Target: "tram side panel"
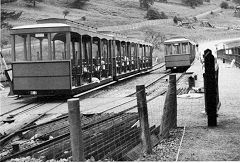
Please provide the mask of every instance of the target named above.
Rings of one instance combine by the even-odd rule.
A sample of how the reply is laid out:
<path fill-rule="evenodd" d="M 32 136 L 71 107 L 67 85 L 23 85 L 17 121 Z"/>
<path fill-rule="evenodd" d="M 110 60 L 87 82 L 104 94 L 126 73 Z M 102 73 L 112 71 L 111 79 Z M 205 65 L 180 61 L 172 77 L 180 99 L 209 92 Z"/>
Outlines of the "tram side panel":
<path fill-rule="evenodd" d="M 138 55 L 137 51 L 136 44 L 132 44 L 125 42 L 117 41 L 115 49 L 114 61 L 115 65 L 114 66 L 115 70 L 112 72 L 115 72 L 114 80 L 118 80 L 134 74 L 140 71 L 137 68 L 137 59 Z"/>
<path fill-rule="evenodd" d="M 64 61 L 58 61 L 36 62 L 14 62 L 12 63 L 13 75 L 13 90 L 14 94 L 30 94 L 32 90 L 33 91 L 36 91 L 36 94 L 70 94 L 71 90 L 71 66 L 70 61 L 66 60 Z"/>
<path fill-rule="evenodd" d="M 190 58 L 190 54 L 183 54 L 181 55 L 171 55 L 165 56 L 165 65 L 168 70 L 168 68 L 181 67 L 186 67 L 191 65 Z"/>

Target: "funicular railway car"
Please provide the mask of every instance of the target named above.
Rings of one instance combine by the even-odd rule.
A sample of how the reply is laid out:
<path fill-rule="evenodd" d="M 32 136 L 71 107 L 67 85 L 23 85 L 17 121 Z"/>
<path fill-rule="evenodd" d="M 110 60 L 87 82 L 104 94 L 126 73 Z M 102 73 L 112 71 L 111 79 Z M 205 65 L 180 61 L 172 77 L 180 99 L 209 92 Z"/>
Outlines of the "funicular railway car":
<path fill-rule="evenodd" d="M 30 94 L 45 95 L 73 95 L 93 88 L 127 76 L 132 74 L 152 68 L 152 45 L 143 41 L 130 39 L 117 33 L 107 34 L 101 33 L 95 28 L 83 25 L 76 22 L 65 19 L 50 18 L 46 19 L 38 20 L 36 25 L 27 25 L 11 28 L 12 46 L 12 79 L 13 93 L 17 95 L 26 95 Z"/>
<path fill-rule="evenodd" d="M 165 52 L 165 65 L 166 69 L 181 69 L 190 67 L 195 58 L 196 52 L 196 43 L 193 42 L 188 39 L 181 37 L 177 38 L 172 38 L 164 42 Z"/>
<path fill-rule="evenodd" d="M 238 65 L 240 68 L 240 40 L 235 40 L 233 41 L 227 41 L 223 43 L 220 43 L 216 45 L 217 54 L 217 58 L 224 59 L 224 61 L 231 62 L 234 60 L 236 65 Z"/>

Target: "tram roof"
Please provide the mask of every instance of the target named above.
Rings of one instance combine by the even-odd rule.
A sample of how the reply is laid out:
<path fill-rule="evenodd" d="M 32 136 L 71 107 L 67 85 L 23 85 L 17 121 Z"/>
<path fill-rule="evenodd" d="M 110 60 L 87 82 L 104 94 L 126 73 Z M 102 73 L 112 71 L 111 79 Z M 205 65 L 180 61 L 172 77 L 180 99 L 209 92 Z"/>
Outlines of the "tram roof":
<path fill-rule="evenodd" d="M 58 27 L 71 27 L 69 25 L 61 23 L 47 23 L 43 24 L 38 24 L 30 25 L 26 25 L 15 27 L 12 28 L 12 30 L 24 29 L 37 28 L 44 28 L 51 27 L 49 28 Z"/>
<path fill-rule="evenodd" d="M 11 34 L 23 34 L 40 33 L 53 32 L 51 33 L 65 32 L 70 31 L 68 32 L 73 32 L 78 33 L 81 35 L 88 35 L 91 37 L 97 37 L 101 39 L 105 39 L 110 40 L 115 39 L 119 41 L 127 42 L 131 42 L 152 46 L 152 44 L 144 41 L 133 38 L 130 38 L 125 35 L 118 33 L 110 31 L 97 31 L 97 28 L 86 25 L 70 20 L 66 19 L 52 18 L 46 18 L 48 19 L 43 19 L 37 20 L 37 24 L 29 25 L 25 25 L 11 28 Z"/>
<path fill-rule="evenodd" d="M 28 34 L 35 33 L 52 32 L 57 32 L 70 31 L 70 25 L 65 24 L 61 23 L 47 23 L 43 24 L 38 24 L 26 25 L 14 27 L 11 30 L 11 34 Z"/>
<path fill-rule="evenodd" d="M 223 43 L 223 44 L 225 47 L 225 49 L 235 48 L 236 47 L 240 47 L 240 40 L 236 40 L 232 41 L 228 41 Z"/>
<path fill-rule="evenodd" d="M 195 43 L 186 38 L 174 38 L 164 41 L 165 44 L 174 43 L 185 42 L 189 42 L 193 44 L 195 44 Z"/>

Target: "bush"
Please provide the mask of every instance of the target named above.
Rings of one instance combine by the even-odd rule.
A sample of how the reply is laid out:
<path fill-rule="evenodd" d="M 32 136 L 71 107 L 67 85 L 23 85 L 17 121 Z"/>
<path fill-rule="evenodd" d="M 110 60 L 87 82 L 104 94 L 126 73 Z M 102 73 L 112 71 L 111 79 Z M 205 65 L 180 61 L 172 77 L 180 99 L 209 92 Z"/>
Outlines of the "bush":
<path fill-rule="evenodd" d="M 238 4 L 240 4 L 240 0 L 234 0 L 232 1 Z"/>
<path fill-rule="evenodd" d="M 229 4 L 228 3 L 224 1 L 224 3 L 223 1 L 220 5 L 220 7 L 224 9 L 228 9 L 229 8 Z"/>
<path fill-rule="evenodd" d="M 14 2 L 18 0 L 1 0 L 1 4 Z"/>
<path fill-rule="evenodd" d="M 194 8 L 199 5 L 202 5 L 203 4 L 203 0 L 182 0 L 182 1 L 185 5 L 192 6 L 190 7 Z"/>
<path fill-rule="evenodd" d="M 65 20 L 65 18 L 70 12 L 70 11 L 66 9 L 63 11 L 64 18 Z"/>
<path fill-rule="evenodd" d="M 85 15 L 84 17 L 83 15 L 81 18 L 82 21 L 85 21 L 86 19 Z"/>
<path fill-rule="evenodd" d="M 174 16 L 173 21 L 176 25 L 178 23 L 178 19 L 177 16 Z"/>
<path fill-rule="evenodd" d="M 79 9 L 83 9 L 84 8 L 86 4 L 89 0 L 75 0 L 67 5 L 69 6 L 67 7 Z"/>
<path fill-rule="evenodd" d="M 157 9 L 151 8 L 149 8 L 147 12 L 147 15 L 144 17 L 148 19 L 148 20 L 161 19 L 167 19 L 168 17 L 164 12 L 160 12 L 160 14 Z"/>
<path fill-rule="evenodd" d="M 26 7 L 34 7 L 35 9 L 36 5 L 36 2 L 43 2 L 43 0 L 24 0 L 26 3 Z"/>

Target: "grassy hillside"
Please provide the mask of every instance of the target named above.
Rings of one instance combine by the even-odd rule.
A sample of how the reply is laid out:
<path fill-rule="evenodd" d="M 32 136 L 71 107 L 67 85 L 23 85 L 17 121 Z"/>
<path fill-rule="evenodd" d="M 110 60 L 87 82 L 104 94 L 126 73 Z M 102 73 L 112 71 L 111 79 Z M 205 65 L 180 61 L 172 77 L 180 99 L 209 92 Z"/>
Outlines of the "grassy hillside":
<path fill-rule="evenodd" d="M 2 8 L 9 10 L 19 11 L 23 11 L 22 15 L 18 21 L 10 22 L 14 25 L 30 24 L 35 22 L 35 20 L 42 18 L 52 17 L 63 18 L 62 10 L 69 9 L 70 13 L 66 18 L 68 19 L 80 21 L 82 16 L 86 16 L 86 21 L 82 21 L 86 24 L 99 26 L 114 25 L 119 25 L 126 24 L 143 21 L 146 11 L 139 8 L 139 0 L 89 0 L 83 8 L 84 9 L 75 9 L 67 7 L 74 0 L 44 0 L 43 3 L 37 3 L 37 8 L 26 7 L 26 3 L 22 0 L 17 0 L 19 1 L 2 5 Z M 179 0 L 175 0 L 175 1 L 180 3 L 164 3 L 155 2 L 153 6 L 155 8 L 166 13 L 170 17 L 177 15 L 184 17 L 193 16 L 207 11 L 212 10 L 219 6 L 219 0 L 211 0 L 211 3 L 205 3 L 201 6 L 194 9 L 190 7 L 182 5 Z M 173 0 L 169 0 L 172 2 Z"/>
<path fill-rule="evenodd" d="M 69 3 L 73 2 L 73 0 L 43 0 L 43 2 L 37 4 L 37 8 L 26 7 L 24 0 L 18 0 L 15 2 L 2 5 L 2 8 L 11 11 L 21 11 L 23 12 L 21 16 L 18 20 L 8 20 L 14 26 L 29 24 L 34 24 L 37 19 L 48 18 L 50 17 L 63 18 L 63 11 L 67 9 L 71 12 L 65 18 L 97 27 L 112 26 L 118 26 L 135 23 L 146 22 L 145 16 L 147 11 L 139 8 L 139 0 L 89 0 L 82 9 L 69 8 Z M 179 27 L 173 23 L 158 23 L 146 25 L 136 29 L 126 30 L 118 32 L 130 35 L 142 39 L 146 39 L 149 41 L 154 41 L 149 38 L 158 37 L 158 44 L 162 38 L 168 38 L 172 36 L 183 36 L 188 37 L 196 41 L 218 39 L 229 37 L 240 37 L 240 32 L 237 30 L 230 30 L 214 28 L 201 27 L 201 20 L 200 20 L 192 24 L 195 28 Z M 171 21 L 174 16 L 185 18 L 193 17 L 200 14 L 219 8 L 220 0 L 211 0 L 211 3 L 206 2 L 202 5 L 197 7 L 194 9 L 188 6 L 183 5 L 181 0 L 168 0 L 169 3 L 165 3 L 155 2 L 152 7 L 156 8 L 159 12 L 164 11 Z M 216 26 L 230 26 L 239 24 L 240 18 L 233 17 L 234 10 L 227 9 L 220 12 L 211 14 L 204 18 Z M 9 35 L 8 31 L 2 29 L 2 39 L 8 39 Z M 157 50 L 154 54 L 161 57 L 162 53 Z M 87 19 L 83 21 L 82 16 Z M 9 55 L 7 51 L 4 56 Z M 161 47 L 159 50 L 162 51 Z"/>

